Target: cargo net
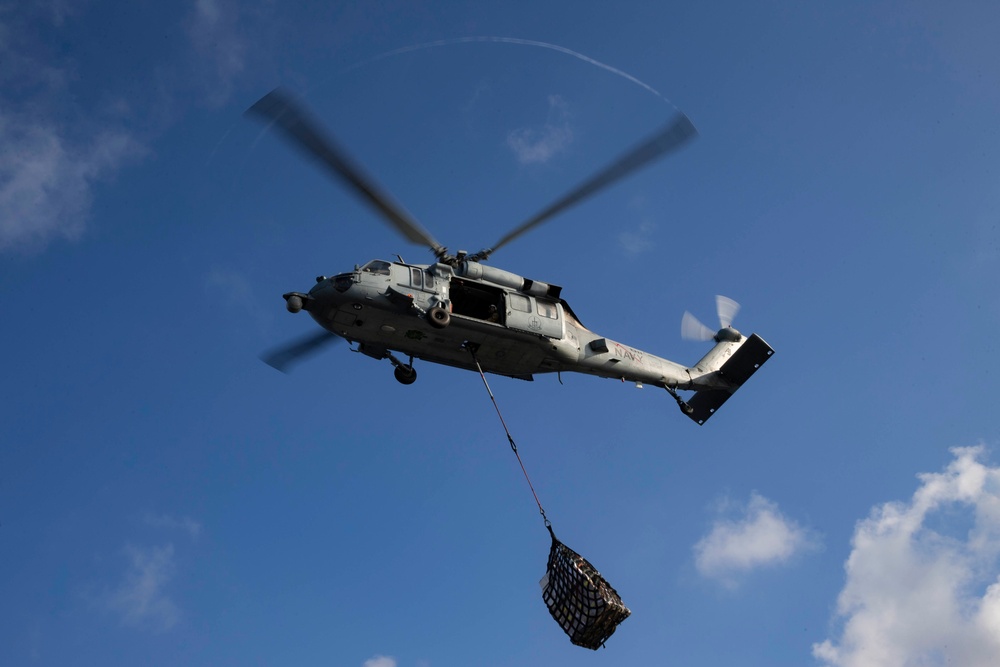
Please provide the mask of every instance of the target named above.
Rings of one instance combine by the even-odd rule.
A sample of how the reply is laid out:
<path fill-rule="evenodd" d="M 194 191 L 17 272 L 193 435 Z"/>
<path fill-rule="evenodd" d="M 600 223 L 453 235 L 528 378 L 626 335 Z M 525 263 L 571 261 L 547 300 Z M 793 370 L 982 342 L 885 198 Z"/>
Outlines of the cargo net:
<path fill-rule="evenodd" d="M 552 544 L 547 565 L 547 571 L 540 584 L 543 590 L 542 597 L 552 616 L 567 634 L 573 644 L 594 650 L 600 648 L 630 614 L 617 592 L 588 561 L 558 540 L 550 528 L 552 535 Z"/>

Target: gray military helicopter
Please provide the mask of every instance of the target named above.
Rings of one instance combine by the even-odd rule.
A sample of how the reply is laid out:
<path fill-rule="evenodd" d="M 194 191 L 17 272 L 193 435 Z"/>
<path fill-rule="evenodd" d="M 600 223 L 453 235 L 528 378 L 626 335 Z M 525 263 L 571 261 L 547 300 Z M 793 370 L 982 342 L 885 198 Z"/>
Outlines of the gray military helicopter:
<path fill-rule="evenodd" d="M 471 255 L 462 250 L 453 255 L 397 203 L 340 148 L 290 95 L 275 89 L 247 110 L 280 130 L 283 136 L 364 200 L 410 242 L 429 247 L 437 261 L 432 264 L 409 264 L 397 256 L 398 261 L 374 260 L 333 277 L 319 276 L 310 291 L 283 294 L 289 312 L 307 311 L 323 330 L 269 352 L 261 358 L 282 372 L 334 340 L 345 339 L 359 352 L 378 360 L 388 359 L 400 384 L 415 382 L 414 359 L 528 380 L 541 373 L 575 372 L 664 388 L 691 419 L 702 425 L 774 352 L 756 333 L 746 337 L 731 326 L 738 306 L 724 296 L 716 299 L 721 328 L 714 332 L 686 312 L 681 325 L 684 337 L 715 341 L 714 347 L 692 367 L 673 362 L 596 334 L 583 325 L 555 285 L 533 280 L 484 264 L 494 252 L 592 194 L 659 157 L 679 148 L 698 133 L 687 117 L 679 112 L 665 127 L 487 248 Z M 687 401 L 677 391 L 695 391 Z"/>

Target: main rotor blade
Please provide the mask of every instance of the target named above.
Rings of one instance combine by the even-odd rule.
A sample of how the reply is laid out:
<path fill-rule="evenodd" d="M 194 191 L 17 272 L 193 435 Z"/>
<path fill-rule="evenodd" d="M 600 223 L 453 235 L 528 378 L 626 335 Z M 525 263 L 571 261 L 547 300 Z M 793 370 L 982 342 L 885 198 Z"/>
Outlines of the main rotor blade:
<path fill-rule="evenodd" d="M 337 341 L 340 337 L 324 330 L 316 333 L 312 333 L 265 353 L 260 356 L 261 360 L 270 366 L 283 373 L 287 373 L 291 366 L 318 352 L 329 344 Z"/>
<path fill-rule="evenodd" d="M 665 127 L 620 157 L 604 169 L 534 216 L 510 232 L 485 252 L 486 256 L 561 212 L 650 162 L 680 147 L 698 132 L 688 118 L 681 112 L 676 117 Z"/>
<path fill-rule="evenodd" d="M 324 135 L 319 125 L 293 98 L 277 88 L 263 97 L 247 110 L 246 114 L 260 116 L 283 131 L 285 136 L 291 143 L 316 160 L 377 210 L 385 219 L 411 242 L 428 246 L 438 255 L 444 248 L 407 212 L 385 192 L 330 137 Z"/>

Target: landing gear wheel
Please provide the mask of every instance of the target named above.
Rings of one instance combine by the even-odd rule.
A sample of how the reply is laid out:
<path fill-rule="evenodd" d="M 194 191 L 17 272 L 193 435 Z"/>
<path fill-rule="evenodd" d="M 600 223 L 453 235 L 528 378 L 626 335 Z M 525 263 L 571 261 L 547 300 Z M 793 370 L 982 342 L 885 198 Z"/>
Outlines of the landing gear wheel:
<path fill-rule="evenodd" d="M 396 380 L 402 384 L 407 385 L 412 384 L 417 379 L 417 372 L 410 366 L 397 366 L 394 370 L 394 376 Z"/>
<path fill-rule="evenodd" d="M 442 329 L 448 326 L 450 322 L 451 316 L 447 309 L 441 306 L 436 306 L 428 310 L 427 318 L 430 324 L 436 328 Z"/>

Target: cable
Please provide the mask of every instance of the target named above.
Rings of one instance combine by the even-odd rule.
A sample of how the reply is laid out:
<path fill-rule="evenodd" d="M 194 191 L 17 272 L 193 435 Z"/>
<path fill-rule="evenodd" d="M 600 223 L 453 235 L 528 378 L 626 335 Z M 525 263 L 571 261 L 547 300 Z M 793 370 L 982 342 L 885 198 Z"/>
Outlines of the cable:
<path fill-rule="evenodd" d="M 494 396 L 486 379 L 485 374 L 481 366 L 475 353 L 474 345 L 466 342 L 465 347 L 470 353 L 475 363 L 482 380 L 499 418 L 512 450 L 515 455 L 524 475 L 544 522 L 545 527 L 552 533 L 551 523 L 548 519 L 535 490 L 519 453 L 515 442 L 507 426 Z"/>

